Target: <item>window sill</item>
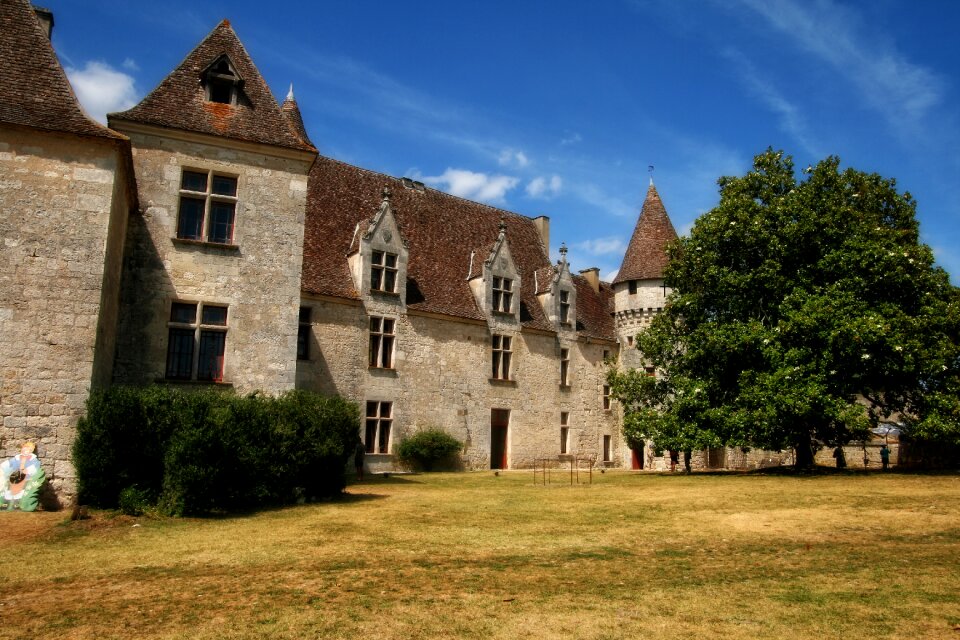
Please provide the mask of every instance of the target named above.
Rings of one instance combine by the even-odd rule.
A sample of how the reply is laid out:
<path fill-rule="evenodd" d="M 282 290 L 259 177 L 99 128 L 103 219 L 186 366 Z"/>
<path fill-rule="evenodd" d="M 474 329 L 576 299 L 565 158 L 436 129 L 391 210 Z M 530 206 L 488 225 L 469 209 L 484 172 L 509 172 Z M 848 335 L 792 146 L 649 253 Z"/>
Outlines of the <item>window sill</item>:
<path fill-rule="evenodd" d="M 368 366 L 368 374 L 375 375 L 385 377 L 397 377 L 398 375 L 396 368 L 388 368 Z"/>
<path fill-rule="evenodd" d="M 514 318 L 514 314 L 512 311 L 492 310 L 491 312 L 494 316 Z"/>
<path fill-rule="evenodd" d="M 502 386 L 517 387 L 517 381 L 513 379 L 488 378 L 489 383 L 498 386 Z"/>
<path fill-rule="evenodd" d="M 572 389 L 572 385 L 568 384 L 560 384 L 558 388 L 562 391 L 569 391 Z"/>
<path fill-rule="evenodd" d="M 232 382 L 228 381 L 214 381 L 190 379 L 191 380 L 183 379 L 159 378 L 154 380 L 158 384 L 211 387 L 230 388 L 234 386 Z"/>
<path fill-rule="evenodd" d="M 399 292 L 373 289 L 370 289 L 370 294 L 389 298 L 395 298 L 399 300 L 400 296 Z"/>
<path fill-rule="evenodd" d="M 178 244 L 186 246 L 190 246 L 222 250 L 231 253 L 239 253 L 240 249 L 239 245 L 235 244 L 219 243 L 200 240 L 196 240 L 176 237 L 172 237 L 173 244 Z"/>

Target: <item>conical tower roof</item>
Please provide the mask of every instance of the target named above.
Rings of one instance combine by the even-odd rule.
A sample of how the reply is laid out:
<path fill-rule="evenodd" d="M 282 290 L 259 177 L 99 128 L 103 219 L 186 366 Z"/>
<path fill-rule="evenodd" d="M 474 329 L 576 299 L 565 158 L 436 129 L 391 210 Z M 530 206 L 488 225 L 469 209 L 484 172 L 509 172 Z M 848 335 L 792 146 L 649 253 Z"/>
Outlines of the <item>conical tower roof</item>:
<path fill-rule="evenodd" d="M 634 280 L 651 279 L 658 279 L 663 277 L 664 270 L 669 261 L 665 248 L 678 237 L 655 186 L 651 181 L 640 215 L 616 278 L 613 284 Z"/>
<path fill-rule="evenodd" d="M 313 146 L 306 131 L 300 111 L 293 92 L 293 85 L 291 84 L 290 89 L 284 101 L 281 106 L 281 110 L 288 124 L 295 134 L 305 143 Z"/>
<path fill-rule="evenodd" d="M 27 0 L 1 0 L 0 5 L 0 58 L 3 62 L 0 72 L 0 123 L 4 123 L 38 129 L 115 139 L 127 139 L 89 118 L 82 109 L 55 54 L 49 39 L 41 26 L 33 8 Z"/>
<path fill-rule="evenodd" d="M 224 20 L 148 95 L 136 106 L 124 112 L 109 114 L 111 124 L 115 121 L 126 121 L 219 136 L 238 140 L 316 152 L 315 148 L 292 130 L 273 95 L 228 21 Z M 235 101 L 229 104 L 207 100 L 203 81 L 213 66 L 222 64 L 225 56 L 237 80 L 237 93 Z"/>

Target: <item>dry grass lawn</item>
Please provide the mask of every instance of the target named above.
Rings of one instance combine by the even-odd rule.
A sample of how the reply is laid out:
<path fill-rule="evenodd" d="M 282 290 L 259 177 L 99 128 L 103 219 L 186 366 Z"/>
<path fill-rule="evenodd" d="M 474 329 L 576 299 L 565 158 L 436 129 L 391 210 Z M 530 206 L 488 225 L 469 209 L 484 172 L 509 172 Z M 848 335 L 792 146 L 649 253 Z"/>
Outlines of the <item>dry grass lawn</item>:
<path fill-rule="evenodd" d="M 623 472 L 596 474 L 592 485 L 565 486 L 555 473 L 552 486 L 535 486 L 529 472 L 418 475 L 377 479 L 351 486 L 342 500 L 229 518 L 164 520 L 97 514 L 90 521 L 68 522 L 64 513 L 0 513 L 0 638 L 270 638 L 412 639 L 417 638 L 909 638 L 960 638 L 960 475 L 845 474 L 804 477 L 761 475 L 641 475 Z"/>

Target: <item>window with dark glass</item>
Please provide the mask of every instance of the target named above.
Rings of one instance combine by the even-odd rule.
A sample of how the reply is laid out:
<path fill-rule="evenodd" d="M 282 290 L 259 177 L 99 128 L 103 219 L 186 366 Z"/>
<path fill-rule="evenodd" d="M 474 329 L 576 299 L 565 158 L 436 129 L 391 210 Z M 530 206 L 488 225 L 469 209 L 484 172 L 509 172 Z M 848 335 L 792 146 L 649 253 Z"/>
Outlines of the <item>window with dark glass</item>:
<path fill-rule="evenodd" d="M 227 321 L 227 307 L 219 305 L 179 302 L 174 302 L 171 306 L 171 311 L 168 326 L 168 345 L 165 378 L 175 380 L 192 380 L 220 382 L 223 378 L 223 370 Z M 198 322 L 198 308 L 200 313 Z"/>
<path fill-rule="evenodd" d="M 201 241 L 220 244 L 232 244 L 233 240 L 237 199 L 237 178 L 208 172 L 184 170 L 181 179 L 180 196 L 177 229 L 177 237 L 181 239 Z"/>
<path fill-rule="evenodd" d="M 398 255 L 381 251 L 373 251 L 371 257 L 371 290 L 392 293 L 396 293 L 396 284 L 398 269 L 397 265 Z"/>
<path fill-rule="evenodd" d="M 512 350 L 512 338 L 508 336 L 496 335 L 492 335 L 492 378 L 500 380 L 509 380 Z"/>
<path fill-rule="evenodd" d="M 570 324 L 570 292 L 565 290 L 560 290 L 560 297 L 559 309 L 560 313 L 560 322 L 564 324 Z"/>
<path fill-rule="evenodd" d="M 569 452 L 569 412 L 561 412 L 560 417 L 560 454 L 566 454 Z"/>
<path fill-rule="evenodd" d="M 570 360 L 569 349 L 560 349 L 560 386 L 569 386 L 569 372 Z"/>
<path fill-rule="evenodd" d="M 300 307 L 299 311 L 297 343 L 297 360 L 309 360 L 309 342 L 311 326 L 311 307 Z"/>
<path fill-rule="evenodd" d="M 611 410 L 611 389 L 609 385 L 603 385 L 602 400 L 602 405 L 604 410 Z"/>
<path fill-rule="evenodd" d="M 388 454 L 390 445 L 390 434 L 392 422 L 392 402 L 382 401 L 368 401 L 366 405 L 365 439 L 364 440 L 366 453 Z"/>
<path fill-rule="evenodd" d="M 638 290 L 638 281 L 634 280 L 630 280 L 629 283 L 629 294 L 633 295 L 637 294 Z"/>
<path fill-rule="evenodd" d="M 370 317 L 369 352 L 369 366 L 373 368 L 379 368 L 390 369 L 394 367 L 392 359 L 395 339 L 395 319 L 379 317 Z"/>
<path fill-rule="evenodd" d="M 511 312 L 512 306 L 512 280 L 508 278 L 498 277 L 493 277 L 492 282 L 492 310 L 507 313 Z"/>

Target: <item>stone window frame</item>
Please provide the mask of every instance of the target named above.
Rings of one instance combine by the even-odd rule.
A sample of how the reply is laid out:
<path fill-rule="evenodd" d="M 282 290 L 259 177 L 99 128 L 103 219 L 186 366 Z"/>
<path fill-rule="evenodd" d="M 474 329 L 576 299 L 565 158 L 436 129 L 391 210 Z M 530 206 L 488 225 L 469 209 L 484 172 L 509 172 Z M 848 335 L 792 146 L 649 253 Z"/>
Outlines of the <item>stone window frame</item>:
<path fill-rule="evenodd" d="M 560 411 L 560 455 L 567 455 L 570 453 L 569 440 L 569 412 L 565 411 Z"/>
<path fill-rule="evenodd" d="M 185 166 L 181 168 L 175 236 L 176 241 L 224 247 L 237 247 L 235 243 L 240 176 L 229 172 Z M 223 222 L 213 222 L 213 217 L 228 212 L 227 233 L 222 235 L 216 230 L 223 226 Z M 191 213 L 199 218 L 199 228 L 190 229 L 187 216 Z M 188 182 L 188 176 L 203 177 L 203 189 L 191 188 L 200 185 Z M 200 204 L 202 211 L 189 212 L 186 205 L 190 202 Z M 232 192 L 225 190 L 224 184 L 232 186 Z"/>
<path fill-rule="evenodd" d="M 387 455 L 391 453 L 392 437 L 392 426 L 394 418 L 394 401 L 376 400 L 366 400 L 364 419 L 364 445 L 366 453 Z"/>
<path fill-rule="evenodd" d="M 570 376 L 571 361 L 569 348 L 560 348 L 560 380 L 559 385 L 561 389 L 568 389 L 571 387 Z"/>
<path fill-rule="evenodd" d="M 572 295 L 568 289 L 560 289 L 559 294 L 559 321 L 561 325 L 568 326 L 572 324 L 571 311 L 572 307 L 570 299 Z"/>
<path fill-rule="evenodd" d="M 629 295 L 634 295 L 638 294 L 638 287 L 639 283 L 638 280 L 628 280 L 628 291 Z"/>
<path fill-rule="evenodd" d="M 204 99 L 208 102 L 223 104 L 234 106 L 238 104 L 243 81 L 229 57 L 224 54 L 219 57 L 208 67 L 204 71 L 202 75 L 202 81 L 204 89 Z"/>
<path fill-rule="evenodd" d="M 310 348 L 309 344 L 312 322 L 312 308 L 302 306 L 299 308 L 298 321 L 297 349 L 297 360 L 306 361 L 310 360 Z"/>
<path fill-rule="evenodd" d="M 215 383 L 224 383 L 226 344 L 229 322 L 229 305 L 220 303 L 185 300 L 173 300 L 170 305 L 170 314 L 168 322 L 168 336 L 165 372 L 165 379 L 171 381 L 193 381 Z"/>
<path fill-rule="evenodd" d="M 498 381 L 512 381 L 513 340 L 513 336 L 502 334 L 493 334 L 491 337 L 491 359 L 492 371 L 491 380 Z"/>
<path fill-rule="evenodd" d="M 608 412 L 612 410 L 612 405 L 611 386 L 605 383 L 602 387 L 602 406 L 603 410 Z"/>
<path fill-rule="evenodd" d="M 399 255 L 390 251 L 375 249 L 370 253 L 370 291 L 377 293 L 396 294 L 399 271 Z"/>
<path fill-rule="evenodd" d="M 513 314 L 513 304 L 514 292 L 513 285 L 514 279 L 503 276 L 492 276 L 491 292 L 491 308 L 495 313 Z"/>
<path fill-rule="evenodd" d="M 368 364 L 369 368 L 375 369 L 394 370 L 394 356 L 396 340 L 396 318 L 384 316 L 370 316 L 368 325 L 369 337 Z"/>
<path fill-rule="evenodd" d="M 601 454 L 603 463 L 611 463 L 613 460 L 613 444 L 612 435 L 608 434 L 603 434 L 601 437 Z"/>

